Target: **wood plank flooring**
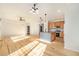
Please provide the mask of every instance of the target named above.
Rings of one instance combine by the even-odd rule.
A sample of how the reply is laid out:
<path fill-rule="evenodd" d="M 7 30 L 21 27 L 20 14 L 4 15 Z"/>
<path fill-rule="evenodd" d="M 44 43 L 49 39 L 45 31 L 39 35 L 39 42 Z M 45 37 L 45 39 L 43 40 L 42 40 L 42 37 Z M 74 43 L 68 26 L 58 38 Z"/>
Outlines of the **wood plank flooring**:
<path fill-rule="evenodd" d="M 44 56 L 79 56 L 79 52 L 72 51 L 70 50 L 64 49 L 64 44 L 63 43 L 59 41 L 55 41 L 55 42 L 50 43 L 52 44 L 47 44 L 47 47 L 44 53 Z"/>
<path fill-rule="evenodd" d="M 42 43 L 43 43 L 47 45 L 46 49 L 43 54 L 43 56 L 79 56 L 79 52 L 72 51 L 70 50 L 64 49 L 64 44 L 60 41 L 55 41 L 51 43 L 49 43 L 41 42 L 37 36 L 31 36 L 30 38 L 21 40 L 16 42 L 14 42 L 9 38 L 11 37 L 5 37 L 1 39 L 3 40 L 0 40 L 0 56 L 6 56 L 15 51 L 16 51 L 22 47 L 26 45 L 35 40 L 39 40 L 41 44 Z"/>
<path fill-rule="evenodd" d="M 21 40 L 16 42 L 13 42 L 10 37 L 3 37 L 1 41 L 0 39 L 0 56 L 6 56 L 15 51 L 16 51 L 22 47 L 26 45 L 35 40 L 36 40 L 36 37 L 32 36 L 30 38 Z"/>

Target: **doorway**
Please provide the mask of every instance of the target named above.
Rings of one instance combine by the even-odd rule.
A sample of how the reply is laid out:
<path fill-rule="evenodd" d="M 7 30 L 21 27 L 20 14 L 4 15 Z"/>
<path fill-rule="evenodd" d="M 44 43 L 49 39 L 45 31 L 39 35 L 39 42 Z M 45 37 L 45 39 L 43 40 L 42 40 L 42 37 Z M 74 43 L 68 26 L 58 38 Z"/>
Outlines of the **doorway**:
<path fill-rule="evenodd" d="M 30 26 L 27 26 L 27 35 L 30 35 Z"/>
<path fill-rule="evenodd" d="M 44 24 L 42 24 L 38 27 L 40 27 L 39 30 L 40 28 L 40 32 L 44 32 Z"/>

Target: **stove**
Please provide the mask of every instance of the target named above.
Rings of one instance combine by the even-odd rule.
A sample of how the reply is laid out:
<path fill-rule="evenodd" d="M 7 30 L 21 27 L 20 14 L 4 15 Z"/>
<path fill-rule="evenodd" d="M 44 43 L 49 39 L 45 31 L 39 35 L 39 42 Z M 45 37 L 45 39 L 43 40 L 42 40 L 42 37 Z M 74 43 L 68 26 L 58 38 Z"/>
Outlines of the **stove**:
<path fill-rule="evenodd" d="M 56 30 L 56 37 L 60 37 L 60 33 L 61 31 L 60 30 Z"/>
<path fill-rule="evenodd" d="M 60 33 L 56 33 L 56 37 L 60 37 Z"/>

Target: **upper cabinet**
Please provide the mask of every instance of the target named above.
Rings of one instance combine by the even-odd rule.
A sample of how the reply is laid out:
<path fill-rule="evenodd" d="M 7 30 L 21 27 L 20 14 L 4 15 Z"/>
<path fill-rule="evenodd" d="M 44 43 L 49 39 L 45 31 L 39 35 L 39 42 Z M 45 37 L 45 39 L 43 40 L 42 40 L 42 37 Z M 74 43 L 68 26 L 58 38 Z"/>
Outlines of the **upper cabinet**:
<path fill-rule="evenodd" d="M 55 22 L 48 22 L 48 27 L 49 29 L 54 28 L 58 28 L 56 27 L 61 28 L 63 29 L 64 27 L 64 21 L 59 21 Z"/>

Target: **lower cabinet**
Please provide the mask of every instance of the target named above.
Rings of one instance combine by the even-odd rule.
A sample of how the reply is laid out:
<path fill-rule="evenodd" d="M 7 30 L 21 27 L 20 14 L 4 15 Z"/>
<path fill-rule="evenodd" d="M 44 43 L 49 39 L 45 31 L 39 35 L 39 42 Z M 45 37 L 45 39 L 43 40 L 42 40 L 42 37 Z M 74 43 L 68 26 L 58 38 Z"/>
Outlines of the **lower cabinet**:
<path fill-rule="evenodd" d="M 51 42 L 55 40 L 56 40 L 56 33 L 55 32 L 51 32 Z"/>

